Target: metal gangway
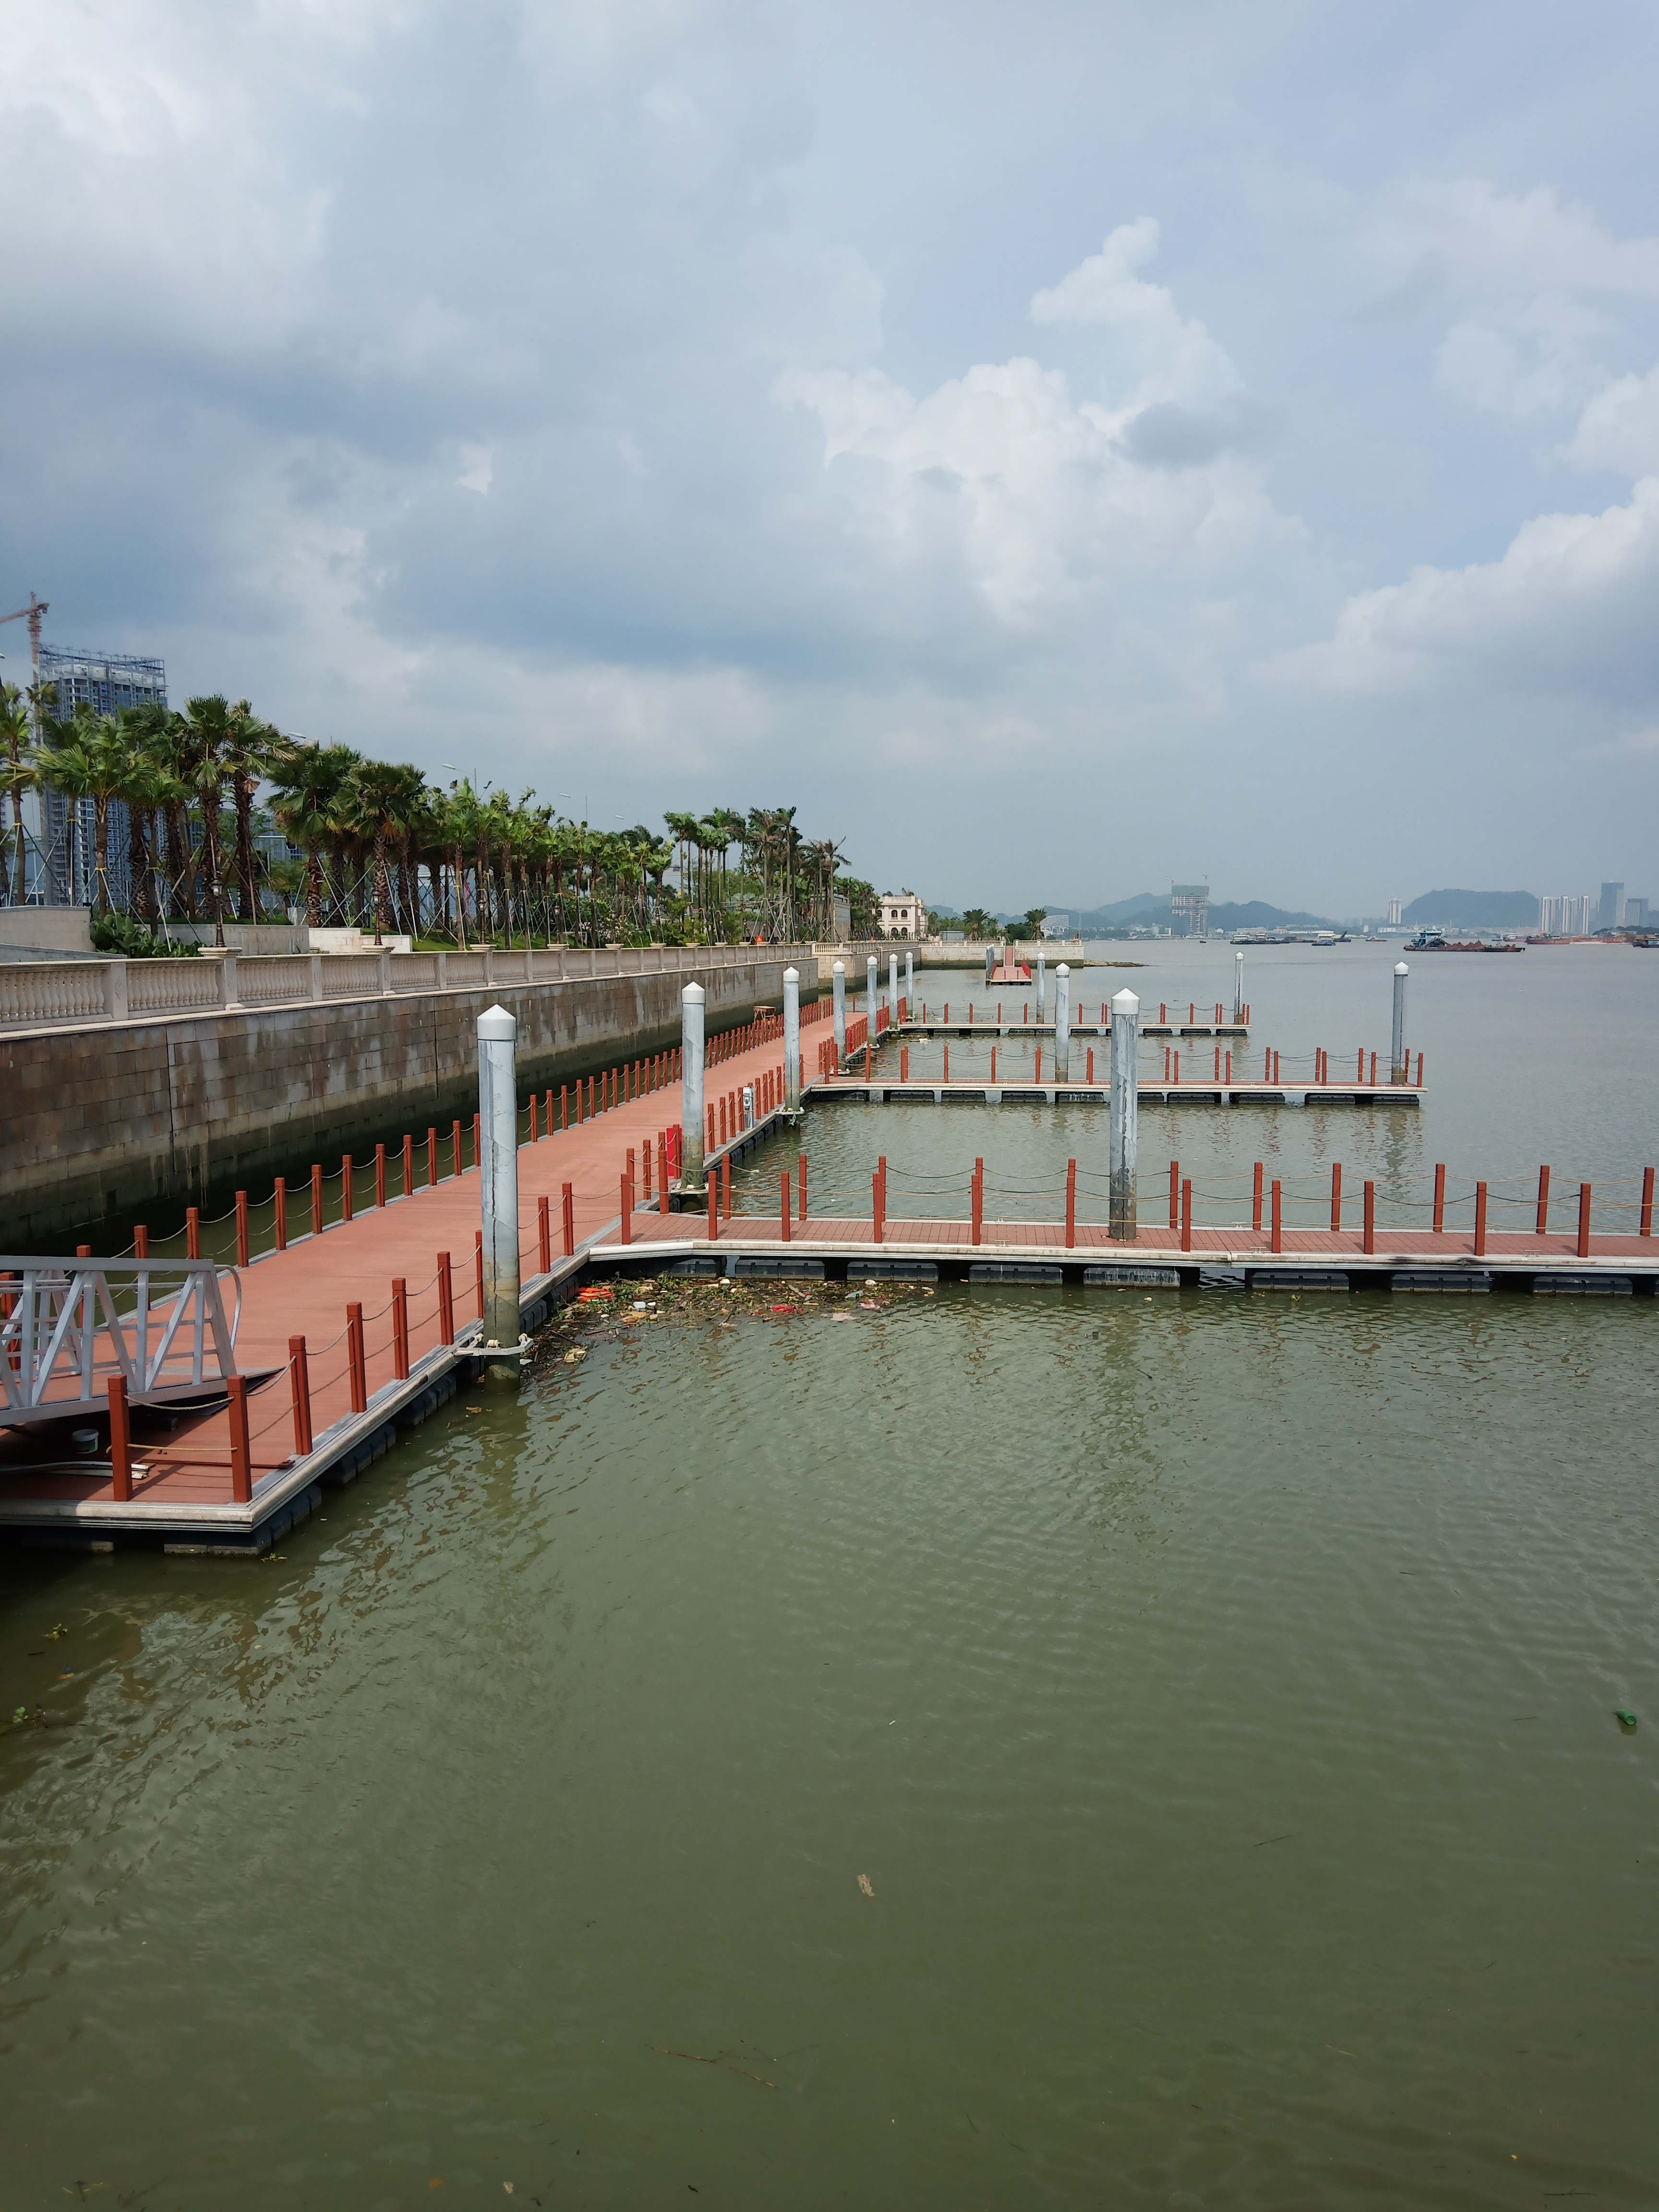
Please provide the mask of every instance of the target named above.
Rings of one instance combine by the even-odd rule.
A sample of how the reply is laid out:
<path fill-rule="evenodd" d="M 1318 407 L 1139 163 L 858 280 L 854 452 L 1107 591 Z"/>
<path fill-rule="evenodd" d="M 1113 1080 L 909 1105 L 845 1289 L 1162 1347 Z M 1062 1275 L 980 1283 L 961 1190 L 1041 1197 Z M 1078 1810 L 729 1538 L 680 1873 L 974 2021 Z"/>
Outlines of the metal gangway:
<path fill-rule="evenodd" d="M 236 1370 L 234 1346 L 240 1314 L 240 1285 L 235 1272 L 210 1261 L 0 1255 L 0 1427 L 107 1411 L 109 1382 L 119 1376 L 129 1403 L 153 1403 L 209 1395 L 223 1389 Z M 236 1292 L 228 1320 L 220 1285 L 228 1276 Z"/>

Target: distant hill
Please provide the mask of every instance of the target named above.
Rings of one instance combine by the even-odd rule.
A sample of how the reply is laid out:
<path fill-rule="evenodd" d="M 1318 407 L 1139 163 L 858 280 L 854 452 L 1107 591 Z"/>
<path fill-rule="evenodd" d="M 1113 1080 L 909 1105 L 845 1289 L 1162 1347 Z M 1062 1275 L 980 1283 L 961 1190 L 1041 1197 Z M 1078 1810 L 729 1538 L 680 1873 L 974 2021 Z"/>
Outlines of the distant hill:
<path fill-rule="evenodd" d="M 1300 911 L 1285 911 L 1258 900 L 1245 902 L 1212 904 L 1209 916 L 1212 930 L 1233 932 L 1240 928 L 1310 928 L 1329 929 L 1340 927 L 1328 918 Z"/>
<path fill-rule="evenodd" d="M 1527 891 L 1480 891 L 1449 889 L 1434 890 L 1416 898 L 1402 910 L 1402 921 L 1415 925 L 1440 925 L 1461 927 L 1522 928 L 1536 925 L 1539 914 L 1538 896 Z"/>

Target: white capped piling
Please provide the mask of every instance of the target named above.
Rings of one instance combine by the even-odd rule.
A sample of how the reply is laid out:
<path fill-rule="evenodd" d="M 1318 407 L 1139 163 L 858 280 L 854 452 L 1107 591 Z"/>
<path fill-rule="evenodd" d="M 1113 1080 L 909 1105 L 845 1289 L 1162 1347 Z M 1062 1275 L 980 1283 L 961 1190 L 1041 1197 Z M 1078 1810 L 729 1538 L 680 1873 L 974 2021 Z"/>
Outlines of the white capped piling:
<path fill-rule="evenodd" d="M 1036 999 L 1038 1019 L 1042 1020 L 1044 1013 L 1046 1002 L 1046 956 L 1040 945 L 1036 957 Z"/>
<path fill-rule="evenodd" d="M 518 1359 L 520 1339 L 517 1099 L 515 1063 L 516 1020 L 501 1005 L 493 1005 L 478 1016 L 480 1173 L 483 1273 L 483 1340 L 505 1356 L 489 1364 L 511 1369 Z"/>
<path fill-rule="evenodd" d="M 868 1024 L 868 1040 L 872 1048 L 877 1037 L 877 1013 L 878 1000 L 878 967 L 876 957 L 871 954 L 866 960 L 866 1010 Z"/>
<path fill-rule="evenodd" d="M 684 1192 L 702 1194 L 705 1180 L 705 993 L 701 986 L 692 981 L 682 991 L 682 1037 L 681 1184 Z"/>
<path fill-rule="evenodd" d="M 835 1048 L 838 1068 L 845 1063 L 847 1050 L 846 988 L 845 963 L 836 959 L 832 966 L 832 1024 Z"/>
<path fill-rule="evenodd" d="M 915 1008 L 914 965 L 914 951 L 907 950 L 905 959 L 905 1000 L 908 1006 Z"/>
<path fill-rule="evenodd" d="M 1068 964 L 1063 962 L 1058 965 L 1056 972 L 1054 1049 L 1054 1071 L 1056 1083 L 1069 1081 L 1070 1008 L 1069 994 L 1070 971 Z"/>
<path fill-rule="evenodd" d="M 741 1122 L 743 1130 L 746 1132 L 755 1127 L 757 1119 L 755 1086 L 751 1084 L 743 1086 L 741 1093 Z"/>
<path fill-rule="evenodd" d="M 785 1105 L 792 1114 L 799 1109 L 801 1073 L 799 1023 L 799 973 L 793 965 L 785 970 L 783 1006 Z"/>
<path fill-rule="evenodd" d="M 898 957 L 895 951 L 889 955 L 889 1002 L 890 1021 L 896 1024 L 898 1006 Z"/>
<path fill-rule="evenodd" d="M 1111 1000 L 1110 1129 L 1109 1172 L 1109 1231 L 1112 1238 L 1133 1242 L 1136 1234 L 1136 1178 L 1138 1141 L 1138 1052 L 1139 1002 L 1137 994 L 1125 988 Z"/>
<path fill-rule="evenodd" d="M 985 981 L 988 987 L 992 981 L 995 956 L 994 948 L 988 945 L 985 950 Z"/>
<path fill-rule="evenodd" d="M 1243 998 L 1244 954 L 1241 948 L 1235 951 L 1235 993 L 1233 1012 L 1233 1020 L 1236 1024 L 1242 1022 L 1243 1001 Z"/>
<path fill-rule="evenodd" d="M 1403 960 L 1395 965 L 1394 975 L 1391 1072 L 1391 1082 L 1398 1085 L 1406 1083 L 1407 1073 L 1407 1057 L 1406 1043 L 1406 998 L 1408 966 Z"/>

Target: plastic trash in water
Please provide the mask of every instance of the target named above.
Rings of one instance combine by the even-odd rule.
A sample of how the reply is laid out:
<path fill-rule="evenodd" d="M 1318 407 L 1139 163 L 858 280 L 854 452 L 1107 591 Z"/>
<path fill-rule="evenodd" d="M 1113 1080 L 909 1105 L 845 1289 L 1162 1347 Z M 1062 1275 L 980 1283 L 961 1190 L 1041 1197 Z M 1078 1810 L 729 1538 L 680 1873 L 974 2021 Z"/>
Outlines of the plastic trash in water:
<path fill-rule="evenodd" d="M 1622 1709 L 1615 1709 L 1615 1717 L 1622 1730 L 1628 1733 L 1636 1731 L 1638 1724 L 1637 1716 L 1632 1711 Z"/>

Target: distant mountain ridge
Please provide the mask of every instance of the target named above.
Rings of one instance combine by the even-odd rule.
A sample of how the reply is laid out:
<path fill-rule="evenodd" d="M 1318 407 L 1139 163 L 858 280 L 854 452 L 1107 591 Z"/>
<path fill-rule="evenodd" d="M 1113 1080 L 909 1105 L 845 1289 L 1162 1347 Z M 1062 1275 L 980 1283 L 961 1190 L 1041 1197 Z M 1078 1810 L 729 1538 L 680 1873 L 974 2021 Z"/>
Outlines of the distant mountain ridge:
<path fill-rule="evenodd" d="M 1402 921 L 1413 925 L 1439 925 L 1462 927 L 1522 928 L 1535 926 L 1539 917 L 1539 896 L 1528 891 L 1479 891 L 1449 889 L 1431 891 L 1414 899 L 1403 909 Z"/>

